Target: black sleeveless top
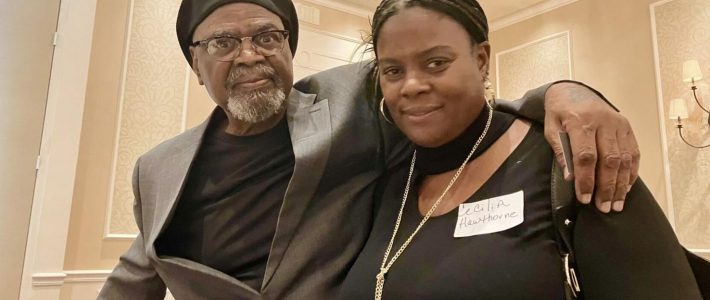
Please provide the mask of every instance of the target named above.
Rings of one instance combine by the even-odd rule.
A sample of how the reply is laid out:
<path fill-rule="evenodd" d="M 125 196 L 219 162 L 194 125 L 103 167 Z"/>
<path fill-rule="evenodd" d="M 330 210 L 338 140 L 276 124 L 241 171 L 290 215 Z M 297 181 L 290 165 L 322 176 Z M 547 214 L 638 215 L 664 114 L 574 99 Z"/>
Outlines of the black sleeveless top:
<path fill-rule="evenodd" d="M 544 137 L 542 127 L 532 127 L 522 142 L 484 185 L 465 202 L 470 203 L 523 191 L 523 223 L 509 229 L 491 233 L 458 238 L 454 238 L 454 230 L 457 225 L 459 210 L 455 209 L 443 215 L 429 219 L 404 252 L 388 272 L 384 288 L 383 299 L 564 299 L 562 266 L 556 243 L 551 216 L 550 191 L 550 171 L 553 155 Z M 377 213 L 372 233 L 366 245 L 345 280 L 341 295 L 341 299 L 370 299 L 374 297 L 375 277 L 382 263 L 384 253 L 391 237 L 401 202 L 409 168 L 408 163 L 392 174 L 386 184 L 381 206 Z M 411 234 L 422 219 L 417 207 L 417 183 L 410 191 L 404 211 L 399 231 L 390 254 L 390 258 Z M 415 173 L 414 184 L 422 177 Z"/>

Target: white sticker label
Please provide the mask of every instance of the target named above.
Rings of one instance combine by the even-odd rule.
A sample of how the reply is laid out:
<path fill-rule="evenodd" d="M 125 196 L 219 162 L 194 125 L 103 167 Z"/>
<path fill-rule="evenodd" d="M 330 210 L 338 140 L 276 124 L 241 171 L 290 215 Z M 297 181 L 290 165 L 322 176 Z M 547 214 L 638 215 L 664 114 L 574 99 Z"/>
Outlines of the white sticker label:
<path fill-rule="evenodd" d="M 485 234 L 503 231 L 514 227 L 522 223 L 524 219 L 524 194 L 522 190 L 515 193 L 470 203 L 464 203 L 459 205 L 458 217 L 454 233 L 454 238 Z"/>

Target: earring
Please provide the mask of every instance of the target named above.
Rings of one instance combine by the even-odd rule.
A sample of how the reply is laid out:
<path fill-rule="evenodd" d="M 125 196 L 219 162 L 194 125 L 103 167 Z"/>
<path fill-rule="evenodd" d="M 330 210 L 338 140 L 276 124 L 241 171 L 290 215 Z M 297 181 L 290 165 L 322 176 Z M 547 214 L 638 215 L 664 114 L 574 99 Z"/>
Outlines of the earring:
<path fill-rule="evenodd" d="M 384 97 L 380 100 L 379 110 L 380 108 L 380 113 L 381 113 L 383 117 L 386 122 L 393 125 L 393 123 L 388 117 L 386 111 L 385 113 L 384 100 L 385 100 Z"/>
<path fill-rule="evenodd" d="M 484 96 L 486 99 L 486 101 L 489 105 L 490 106 L 495 104 L 495 92 L 492 87 L 492 84 L 490 80 L 488 72 L 486 70 L 486 74 L 484 76 L 484 86 L 485 90 L 484 92 Z"/>

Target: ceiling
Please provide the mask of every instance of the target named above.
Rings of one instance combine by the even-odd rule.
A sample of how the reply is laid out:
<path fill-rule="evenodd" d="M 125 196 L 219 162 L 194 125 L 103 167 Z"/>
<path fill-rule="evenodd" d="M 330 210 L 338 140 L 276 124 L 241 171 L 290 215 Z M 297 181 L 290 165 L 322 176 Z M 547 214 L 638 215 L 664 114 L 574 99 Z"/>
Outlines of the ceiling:
<path fill-rule="evenodd" d="M 479 2 L 484 9 L 488 18 L 491 23 L 535 5 L 544 2 L 551 1 L 549 0 L 479 0 Z M 374 10 L 380 2 L 380 0 L 334 0 L 332 1 L 348 5 L 360 9 L 370 11 L 374 11 Z"/>
<path fill-rule="evenodd" d="M 533 6 L 549 0 L 480 0 L 481 5 L 484 9 L 489 20 L 489 22 L 494 22 L 500 19 L 513 14 L 521 11 Z"/>

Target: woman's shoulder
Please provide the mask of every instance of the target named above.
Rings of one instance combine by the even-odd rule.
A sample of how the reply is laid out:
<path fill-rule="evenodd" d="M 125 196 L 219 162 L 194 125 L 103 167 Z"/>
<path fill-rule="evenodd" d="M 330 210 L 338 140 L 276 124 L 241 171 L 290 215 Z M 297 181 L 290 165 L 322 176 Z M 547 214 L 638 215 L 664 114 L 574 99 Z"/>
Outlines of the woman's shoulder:
<path fill-rule="evenodd" d="M 510 154 L 515 155 L 517 153 L 523 152 L 523 153 L 539 149 L 543 151 L 550 148 L 548 143 L 545 138 L 543 126 L 534 122 L 524 119 L 516 117 L 511 126 L 502 137 L 512 148 Z"/>

